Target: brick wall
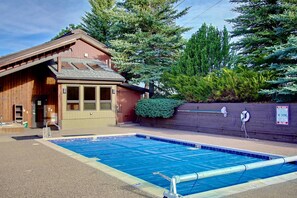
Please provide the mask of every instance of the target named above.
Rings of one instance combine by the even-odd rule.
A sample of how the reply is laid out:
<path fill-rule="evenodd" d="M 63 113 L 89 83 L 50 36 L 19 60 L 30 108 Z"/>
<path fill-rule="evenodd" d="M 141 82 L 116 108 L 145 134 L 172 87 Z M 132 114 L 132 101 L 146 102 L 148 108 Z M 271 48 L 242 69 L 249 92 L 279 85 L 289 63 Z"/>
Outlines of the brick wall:
<path fill-rule="evenodd" d="M 135 91 L 122 87 L 118 86 L 117 89 L 117 103 L 118 107 L 117 118 L 117 122 L 120 123 L 131 122 L 135 122 L 136 120 L 135 108 L 137 101 L 141 99 L 141 97 L 142 93 Z"/>

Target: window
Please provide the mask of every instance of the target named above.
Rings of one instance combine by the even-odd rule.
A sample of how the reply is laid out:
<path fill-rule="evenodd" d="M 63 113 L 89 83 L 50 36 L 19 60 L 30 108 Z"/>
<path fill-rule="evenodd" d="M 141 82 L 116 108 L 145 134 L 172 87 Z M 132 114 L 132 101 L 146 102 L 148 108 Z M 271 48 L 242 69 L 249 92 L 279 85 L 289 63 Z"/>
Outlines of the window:
<path fill-rule="evenodd" d="M 111 88 L 109 87 L 100 87 L 100 109 L 103 110 L 111 110 L 112 108 L 111 92 Z"/>
<path fill-rule="evenodd" d="M 96 88 L 94 87 L 84 87 L 84 110 L 96 110 Z"/>
<path fill-rule="evenodd" d="M 81 109 L 79 107 L 79 87 L 67 87 L 67 110 L 77 110 Z"/>

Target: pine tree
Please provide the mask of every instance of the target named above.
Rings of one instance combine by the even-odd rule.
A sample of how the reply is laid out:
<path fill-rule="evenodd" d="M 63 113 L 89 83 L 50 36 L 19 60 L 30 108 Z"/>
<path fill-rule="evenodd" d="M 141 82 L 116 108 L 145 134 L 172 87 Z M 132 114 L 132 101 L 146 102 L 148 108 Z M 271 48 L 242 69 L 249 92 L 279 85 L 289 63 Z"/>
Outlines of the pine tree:
<path fill-rule="evenodd" d="M 297 3 L 293 0 L 282 0 L 282 6 L 284 9 L 283 13 L 273 15 L 271 18 L 279 22 L 279 26 L 275 29 L 278 34 L 285 34 L 290 35 L 288 40 L 286 43 L 274 46 L 269 48 L 272 52 L 269 56 L 265 57 L 270 60 L 273 60 L 273 64 L 271 64 L 270 69 L 277 71 L 277 79 L 269 82 L 275 86 L 275 87 L 269 90 L 264 90 L 260 92 L 262 93 L 274 96 L 274 99 L 279 102 L 288 101 L 297 101 L 297 33 L 296 29 L 297 25 Z"/>
<path fill-rule="evenodd" d="M 292 35 L 296 35 L 297 33 L 296 31 L 297 27 L 297 0 L 281 0 L 281 7 L 283 11 L 283 12 L 272 15 L 271 18 L 273 20 L 278 24 L 278 26 L 274 28 L 276 35 L 283 35 L 287 38 Z M 287 41 L 288 41 L 288 39 L 283 39 L 284 43 Z"/>
<path fill-rule="evenodd" d="M 77 29 L 81 29 L 82 27 L 81 25 L 69 24 L 68 26 L 64 28 L 53 38 L 50 40 L 54 40 L 59 38 L 68 33 L 69 33 L 73 30 Z"/>
<path fill-rule="evenodd" d="M 192 35 L 192 36 L 187 43 L 184 51 L 177 65 L 173 68 L 173 72 L 175 75 L 180 74 L 184 74 L 188 76 L 204 76 L 208 73 L 214 70 L 217 70 L 225 66 L 227 66 L 230 59 L 230 48 L 228 30 L 224 27 L 224 31 L 220 31 L 212 25 L 208 26 L 204 23 L 196 33 Z"/>
<path fill-rule="evenodd" d="M 291 36 L 286 44 L 281 45 L 273 47 L 275 51 L 268 57 L 270 58 L 272 57 L 278 60 L 277 63 L 272 64 L 270 68 L 276 70 L 278 74 L 278 79 L 269 82 L 277 86 L 275 88 L 268 90 L 264 90 L 260 93 L 268 94 L 273 96 L 277 102 L 297 101 L 297 36 Z"/>
<path fill-rule="evenodd" d="M 222 32 L 221 51 L 221 57 L 222 63 L 221 61 L 221 66 L 228 66 L 230 65 L 230 61 L 232 54 L 231 56 L 230 47 L 231 47 L 230 44 L 230 39 L 228 31 L 226 27 L 224 25 L 223 34 Z"/>
<path fill-rule="evenodd" d="M 264 58 L 271 53 L 270 48 L 266 48 L 285 42 L 286 42 L 289 35 L 284 32 L 276 33 L 275 28 L 279 26 L 279 22 L 275 20 L 270 16 L 281 13 L 285 10 L 284 9 L 280 0 L 230 0 L 231 3 L 236 3 L 240 5 L 233 10 L 240 14 L 235 19 L 226 20 L 233 23 L 233 30 L 231 33 L 232 37 L 239 37 L 239 39 L 234 45 L 234 50 L 239 51 L 239 60 L 242 64 L 251 66 L 256 67 L 260 66 L 266 68 L 272 61 Z"/>
<path fill-rule="evenodd" d="M 110 47 L 110 45 L 109 41 L 113 38 L 110 32 L 111 21 L 111 15 L 110 11 L 112 10 L 115 5 L 115 0 L 89 0 L 89 2 L 91 6 L 91 12 L 86 12 L 85 16 L 83 17 L 82 18 L 82 25 L 83 29 L 89 33 L 92 37 L 105 44 Z"/>
<path fill-rule="evenodd" d="M 112 49 L 114 50 L 113 59 L 120 72 L 130 74 L 130 81 L 137 83 L 142 82 L 146 84 L 146 86 L 151 85 L 155 82 L 160 80 L 162 73 L 170 68 L 175 62 L 184 44 L 182 37 L 182 34 L 189 29 L 176 25 L 175 21 L 187 13 L 188 9 L 177 11 L 174 6 L 181 0 L 127 0 L 119 3 L 117 8 L 114 13 L 112 31 L 114 35 L 118 35 L 111 42 Z"/>

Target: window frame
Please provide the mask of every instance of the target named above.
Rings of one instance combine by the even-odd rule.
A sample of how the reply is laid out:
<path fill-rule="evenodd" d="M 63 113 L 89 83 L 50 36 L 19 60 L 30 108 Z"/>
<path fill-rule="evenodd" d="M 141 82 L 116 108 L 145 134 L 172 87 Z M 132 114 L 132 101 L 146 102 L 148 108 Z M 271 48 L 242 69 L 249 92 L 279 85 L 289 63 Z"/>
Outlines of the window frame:
<path fill-rule="evenodd" d="M 80 111 L 81 107 L 80 100 L 81 100 L 80 93 L 80 86 L 71 85 L 67 85 L 69 86 L 66 86 L 66 91 L 67 89 L 66 96 L 66 111 Z M 71 88 L 78 88 L 78 100 L 68 100 L 68 89 Z M 78 109 L 68 109 L 68 104 L 78 104 Z"/>
<path fill-rule="evenodd" d="M 110 86 L 100 86 L 99 89 L 99 106 L 100 110 L 106 111 L 104 110 L 108 111 L 113 109 L 112 106 L 112 94 L 113 96 L 112 91 L 112 87 Z M 110 100 L 101 100 L 101 88 L 109 88 L 110 90 Z M 102 109 L 101 103 L 102 104 L 107 104 L 110 103 L 110 109 Z"/>
<path fill-rule="evenodd" d="M 91 86 L 92 85 L 88 86 L 83 86 L 83 111 L 96 111 L 97 109 L 97 90 L 96 86 Z M 85 100 L 85 88 L 94 88 L 94 89 L 95 94 L 94 92 L 95 99 L 93 100 Z M 91 104 L 95 104 L 95 109 L 85 109 L 85 103 Z"/>

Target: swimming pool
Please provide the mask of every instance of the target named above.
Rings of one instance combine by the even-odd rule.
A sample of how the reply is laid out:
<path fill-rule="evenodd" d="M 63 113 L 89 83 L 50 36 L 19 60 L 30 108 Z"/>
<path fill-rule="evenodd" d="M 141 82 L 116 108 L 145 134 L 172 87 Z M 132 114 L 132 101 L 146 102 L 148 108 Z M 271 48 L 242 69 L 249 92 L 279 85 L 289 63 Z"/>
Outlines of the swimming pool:
<path fill-rule="evenodd" d="M 164 175 L 170 178 L 176 175 L 181 175 L 205 171 L 212 170 L 244 164 L 248 164 L 263 161 L 280 157 L 266 154 L 244 151 L 213 146 L 190 142 L 186 142 L 167 139 L 137 134 L 135 135 L 99 137 L 73 138 L 50 140 L 50 142 L 89 158 L 143 180 L 168 190 L 171 183 L 159 175 Z M 184 196 L 218 189 L 262 179 L 290 173 L 297 171 L 297 165 L 293 163 L 284 164 L 278 165 L 219 176 L 198 180 L 181 183 L 177 185 L 177 189 L 178 193 Z"/>

